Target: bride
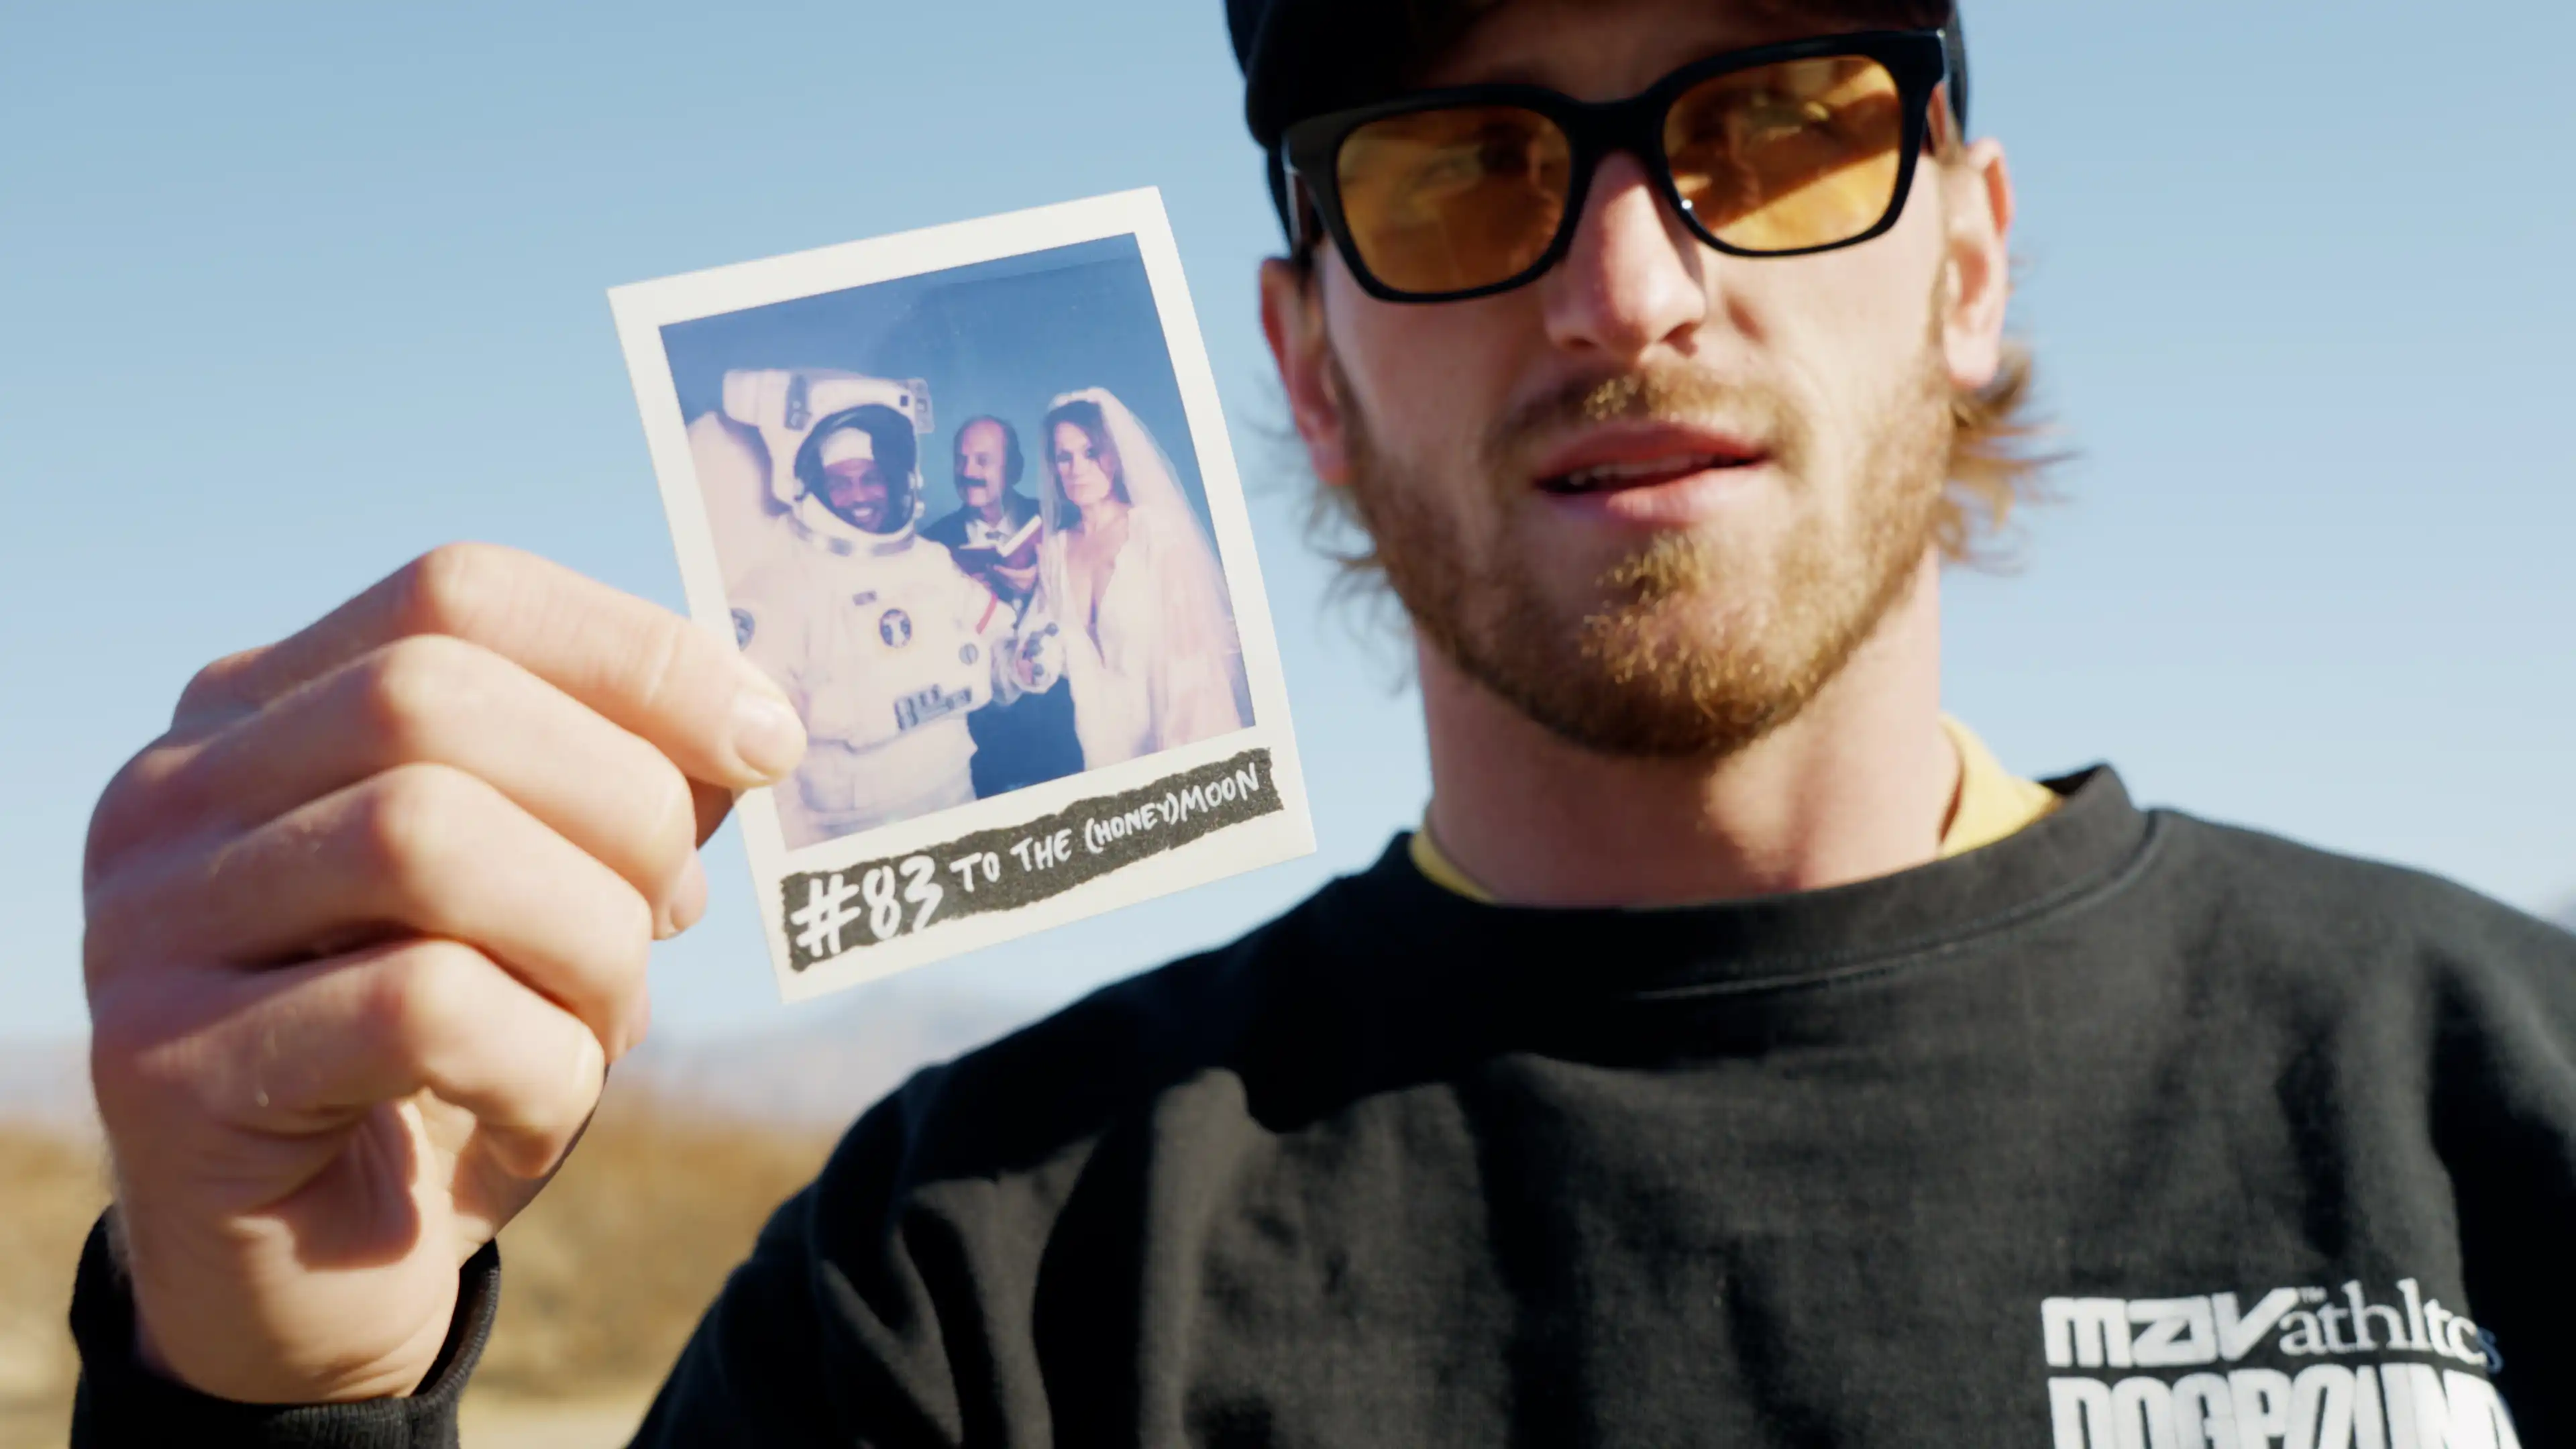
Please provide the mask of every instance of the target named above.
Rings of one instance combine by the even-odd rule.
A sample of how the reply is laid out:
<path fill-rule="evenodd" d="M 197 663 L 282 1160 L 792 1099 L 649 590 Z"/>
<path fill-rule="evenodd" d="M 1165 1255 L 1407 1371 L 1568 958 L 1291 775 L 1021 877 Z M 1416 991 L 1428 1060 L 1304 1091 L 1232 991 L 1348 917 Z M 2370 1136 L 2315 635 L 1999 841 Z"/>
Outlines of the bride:
<path fill-rule="evenodd" d="M 1247 728 L 1251 718 L 1241 650 L 1219 561 L 1162 452 L 1132 413 L 1106 390 L 1091 388 L 1058 397 L 1044 419 L 1046 533 L 1040 554 L 1040 590 L 1065 639 L 1065 668 L 1086 770 Z"/>

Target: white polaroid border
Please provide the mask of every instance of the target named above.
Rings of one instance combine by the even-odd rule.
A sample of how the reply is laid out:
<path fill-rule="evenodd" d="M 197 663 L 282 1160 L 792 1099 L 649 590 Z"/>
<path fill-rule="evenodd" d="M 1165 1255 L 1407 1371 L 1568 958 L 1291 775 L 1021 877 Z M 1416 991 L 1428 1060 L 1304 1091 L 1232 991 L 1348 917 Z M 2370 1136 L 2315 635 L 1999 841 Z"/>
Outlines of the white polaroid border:
<path fill-rule="evenodd" d="M 1249 729 L 791 852 L 769 790 L 747 792 L 737 807 L 779 990 L 792 1002 L 1313 852 L 1314 839 L 1274 630 L 1242 488 L 1213 376 L 1159 192 L 1148 188 L 612 288 L 608 293 L 695 621 L 731 643 L 736 634 L 663 335 L 665 326 L 1097 240 L 1128 236 L 1138 245 L 1180 394 L 1235 615 L 1256 723 Z M 880 936 L 889 897 L 901 907 L 898 929 Z M 997 890 L 1027 903 L 991 909 Z M 838 923 L 839 939 L 815 928 Z"/>

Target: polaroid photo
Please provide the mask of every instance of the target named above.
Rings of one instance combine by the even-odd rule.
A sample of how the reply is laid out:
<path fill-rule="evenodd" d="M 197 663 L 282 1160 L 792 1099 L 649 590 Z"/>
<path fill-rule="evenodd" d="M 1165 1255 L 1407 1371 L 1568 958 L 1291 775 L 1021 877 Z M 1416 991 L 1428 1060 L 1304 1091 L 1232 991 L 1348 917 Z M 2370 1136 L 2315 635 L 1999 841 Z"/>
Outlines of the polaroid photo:
<path fill-rule="evenodd" d="M 745 796 L 738 809 L 781 992 L 792 1001 L 1311 852 L 1312 831 L 1270 615 L 1217 392 L 1158 193 L 1147 189 L 617 288 L 609 293 L 695 620 L 732 640 L 797 703 L 811 744 L 792 779 Z"/>

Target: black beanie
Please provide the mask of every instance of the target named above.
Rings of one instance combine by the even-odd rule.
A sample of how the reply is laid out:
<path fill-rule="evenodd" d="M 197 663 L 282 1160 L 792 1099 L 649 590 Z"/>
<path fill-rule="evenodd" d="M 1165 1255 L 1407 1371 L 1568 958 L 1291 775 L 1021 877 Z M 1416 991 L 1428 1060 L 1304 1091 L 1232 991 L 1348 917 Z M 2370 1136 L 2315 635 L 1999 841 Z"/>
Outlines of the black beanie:
<path fill-rule="evenodd" d="M 1245 115 L 1253 137 L 1267 150 L 1275 147 L 1282 131 L 1294 121 L 1384 96 L 1401 84 L 1400 68 L 1411 62 L 1409 37 L 1401 33 L 1403 6 L 1386 0 L 1227 0 L 1227 18 L 1234 51 L 1246 79 Z M 1922 25 L 1945 27 L 1949 43 L 1949 97 L 1962 131 L 1966 130 L 1968 82 L 1963 26 L 1956 3 L 1927 0 Z"/>

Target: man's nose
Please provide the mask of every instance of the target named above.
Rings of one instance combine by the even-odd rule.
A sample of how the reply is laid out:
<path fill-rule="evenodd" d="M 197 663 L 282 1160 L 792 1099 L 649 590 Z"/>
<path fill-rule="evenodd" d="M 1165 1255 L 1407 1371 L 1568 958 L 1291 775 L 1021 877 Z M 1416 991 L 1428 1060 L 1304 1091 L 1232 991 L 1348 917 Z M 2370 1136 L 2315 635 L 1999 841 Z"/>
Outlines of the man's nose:
<path fill-rule="evenodd" d="M 1619 153 L 1604 158 L 1597 169 L 1568 253 L 1539 283 L 1548 337 L 1559 347 L 1577 351 L 1596 351 L 1623 362 L 1688 333 L 1707 318 L 1710 306 L 1706 272 L 1707 252 L 1664 203 L 1643 165 L 1630 155 Z"/>

